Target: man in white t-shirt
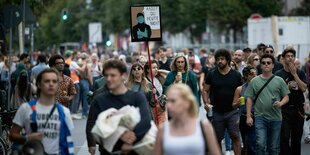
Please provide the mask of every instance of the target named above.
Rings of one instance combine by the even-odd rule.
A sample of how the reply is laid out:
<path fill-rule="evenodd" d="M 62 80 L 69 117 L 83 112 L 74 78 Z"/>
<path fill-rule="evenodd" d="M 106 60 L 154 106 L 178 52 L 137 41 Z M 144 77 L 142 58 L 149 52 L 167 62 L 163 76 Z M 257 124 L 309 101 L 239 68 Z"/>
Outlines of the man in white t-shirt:
<path fill-rule="evenodd" d="M 60 143 L 61 121 L 60 112 L 56 106 L 56 99 L 55 97 L 57 90 L 59 82 L 58 75 L 57 71 L 53 69 L 45 69 L 37 76 L 36 83 L 38 90 L 39 97 L 34 106 L 32 106 L 28 103 L 23 103 L 19 108 L 13 120 L 13 124 L 10 133 L 10 139 L 14 142 L 22 144 L 29 140 L 40 140 L 44 147 L 45 152 L 48 154 L 60 154 L 60 149 L 59 145 Z M 62 107 L 65 118 L 63 118 L 69 130 L 73 130 L 73 123 L 71 119 L 69 109 L 59 104 Z M 33 121 L 32 116 L 36 110 L 36 127 L 33 127 Z M 26 136 L 20 135 L 23 128 L 25 128 Z"/>

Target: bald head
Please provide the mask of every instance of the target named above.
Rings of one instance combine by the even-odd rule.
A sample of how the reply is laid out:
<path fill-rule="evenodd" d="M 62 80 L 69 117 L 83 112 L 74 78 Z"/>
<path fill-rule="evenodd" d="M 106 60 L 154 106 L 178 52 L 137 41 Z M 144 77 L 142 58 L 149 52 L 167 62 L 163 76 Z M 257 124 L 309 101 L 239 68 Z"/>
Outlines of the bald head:
<path fill-rule="evenodd" d="M 301 69 L 301 63 L 299 59 L 295 59 L 295 63 L 294 61 L 295 66 L 297 69 Z"/>
<path fill-rule="evenodd" d="M 236 50 L 234 53 L 233 60 L 237 63 L 241 63 L 241 62 L 243 59 L 243 51 L 239 49 L 240 50 Z"/>

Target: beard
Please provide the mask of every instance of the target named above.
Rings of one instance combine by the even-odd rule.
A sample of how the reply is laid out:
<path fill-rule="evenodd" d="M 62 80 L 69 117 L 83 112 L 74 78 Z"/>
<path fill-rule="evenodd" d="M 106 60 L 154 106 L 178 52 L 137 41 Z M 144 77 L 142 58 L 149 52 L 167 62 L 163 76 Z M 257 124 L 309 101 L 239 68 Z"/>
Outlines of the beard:
<path fill-rule="evenodd" d="M 226 64 L 218 64 L 219 69 L 221 69 L 221 70 L 227 67 L 228 66 L 227 62 Z"/>

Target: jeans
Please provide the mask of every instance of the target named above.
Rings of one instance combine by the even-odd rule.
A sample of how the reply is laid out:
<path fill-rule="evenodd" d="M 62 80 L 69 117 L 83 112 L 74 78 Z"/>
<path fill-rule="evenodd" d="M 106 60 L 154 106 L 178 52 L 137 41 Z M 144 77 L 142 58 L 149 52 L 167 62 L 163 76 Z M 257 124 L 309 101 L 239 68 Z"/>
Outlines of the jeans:
<path fill-rule="evenodd" d="M 301 153 L 301 140 L 303 132 L 304 119 L 299 112 L 299 110 L 294 108 L 295 109 L 286 110 L 282 110 L 282 114 L 283 118 L 281 130 L 280 155 L 287 155 L 291 154 L 296 155 L 300 155 Z M 291 143 L 290 141 L 291 138 Z"/>
<path fill-rule="evenodd" d="M 80 91 L 81 99 L 80 99 L 82 102 L 82 115 L 87 116 L 85 115 L 89 115 L 88 114 L 89 105 L 87 99 L 87 95 L 90 89 L 90 85 L 88 80 L 80 80 L 81 87 Z"/>
<path fill-rule="evenodd" d="M 259 155 L 278 155 L 280 151 L 280 139 L 281 127 L 282 121 L 272 121 L 265 118 L 261 116 L 256 116 L 255 119 L 256 142 L 256 154 Z"/>
<path fill-rule="evenodd" d="M 76 90 L 76 94 L 75 94 L 73 99 L 72 102 L 71 106 L 70 110 L 71 108 L 71 113 L 76 114 L 78 112 L 80 100 L 80 83 L 75 83 L 74 85 Z"/>
<path fill-rule="evenodd" d="M 231 151 L 232 149 L 232 140 L 231 140 L 229 135 L 226 129 L 225 132 L 224 138 L 226 151 Z"/>

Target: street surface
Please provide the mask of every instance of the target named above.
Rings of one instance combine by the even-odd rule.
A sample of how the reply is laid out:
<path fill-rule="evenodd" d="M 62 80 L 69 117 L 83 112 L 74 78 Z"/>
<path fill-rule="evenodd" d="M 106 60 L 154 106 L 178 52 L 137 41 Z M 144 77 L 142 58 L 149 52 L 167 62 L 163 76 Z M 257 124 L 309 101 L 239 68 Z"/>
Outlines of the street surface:
<path fill-rule="evenodd" d="M 75 154 L 80 155 L 89 155 L 88 150 L 85 131 L 86 123 L 86 119 L 81 119 L 83 120 L 74 120 L 74 127 L 75 127 L 72 134 L 73 134 L 74 143 L 75 145 Z M 305 144 L 302 140 L 302 145 L 301 147 L 302 151 L 302 155 L 310 155 L 310 144 Z M 199 117 L 202 118 L 206 118 L 205 111 L 201 106 L 200 109 L 200 113 Z M 96 151 L 96 155 L 99 155 L 99 151 Z M 223 145 L 222 147 L 224 151 L 225 146 Z"/>

